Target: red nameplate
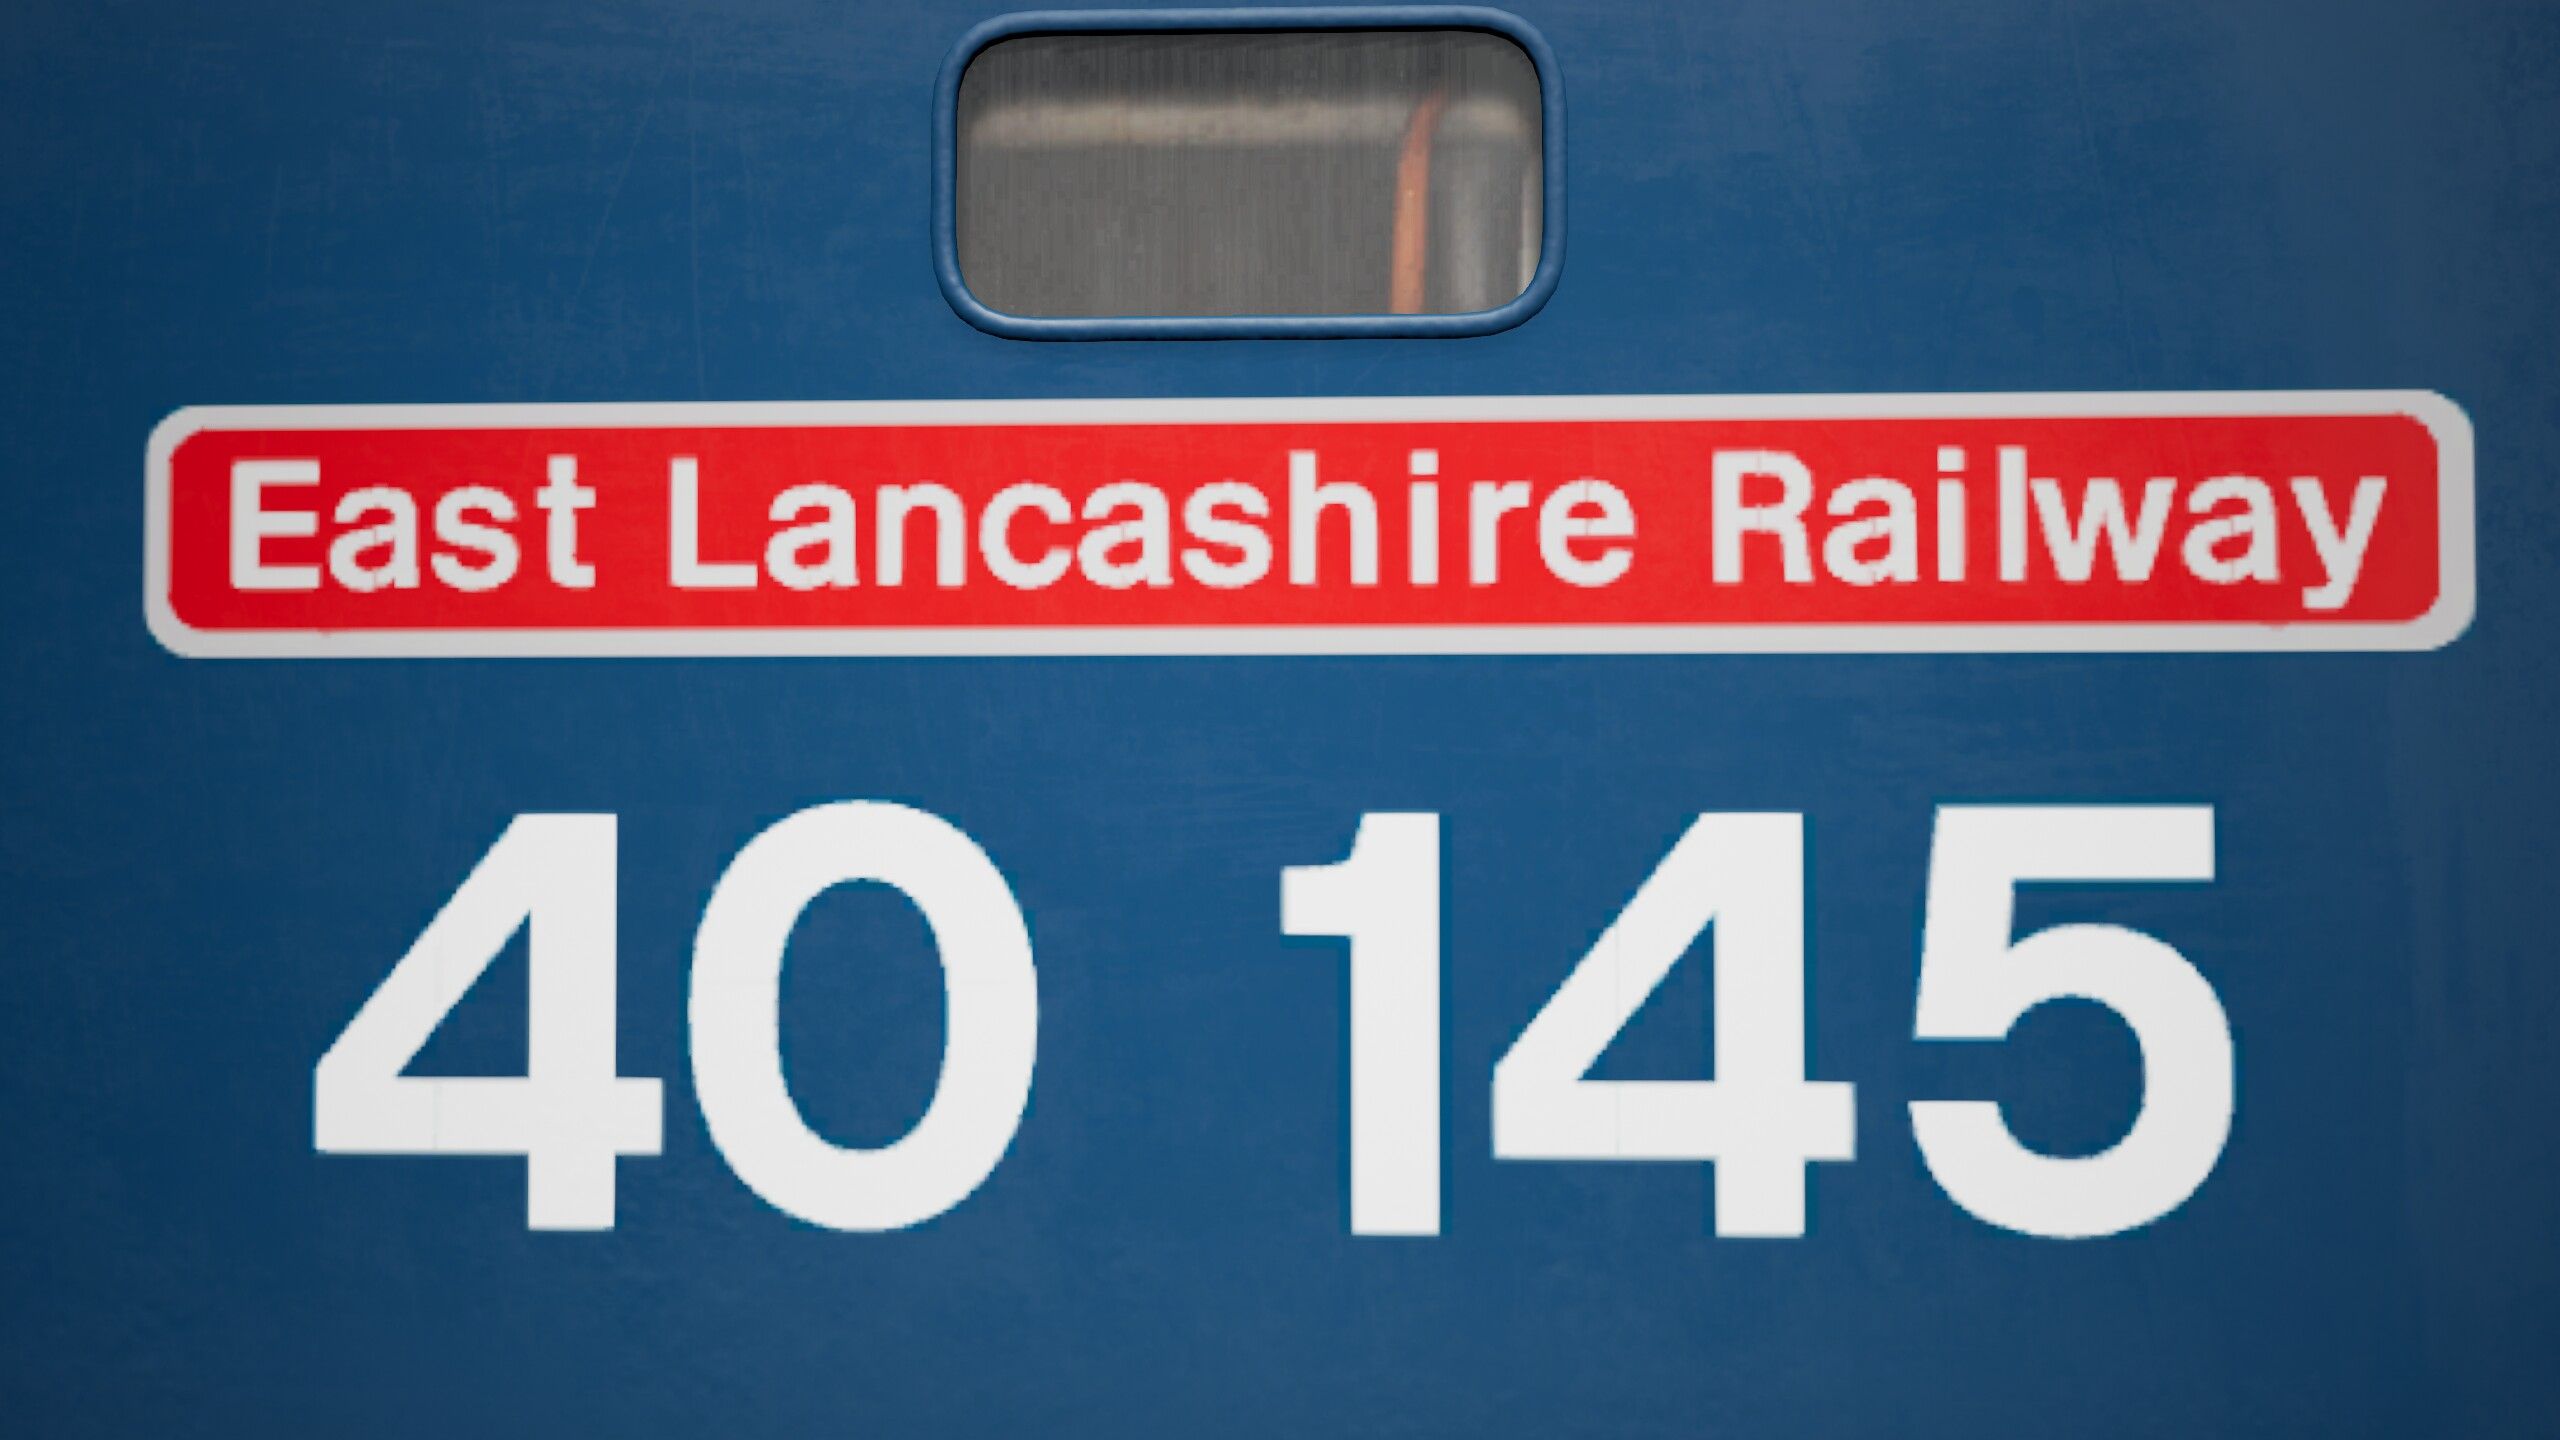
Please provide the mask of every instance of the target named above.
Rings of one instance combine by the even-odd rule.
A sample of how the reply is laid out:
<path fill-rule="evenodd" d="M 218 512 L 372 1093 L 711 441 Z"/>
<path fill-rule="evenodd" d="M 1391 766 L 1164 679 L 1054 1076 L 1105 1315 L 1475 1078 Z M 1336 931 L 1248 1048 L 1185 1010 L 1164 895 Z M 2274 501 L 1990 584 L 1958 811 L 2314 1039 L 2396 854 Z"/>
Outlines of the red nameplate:
<path fill-rule="evenodd" d="M 2427 392 L 1812 397 L 1618 397 L 216 408 L 177 412 L 151 438 L 146 601 L 154 632 L 177 653 L 208 656 L 2423 649 L 2448 643 L 2471 617 L 2473 533 L 2470 427 L 2454 404 Z"/>

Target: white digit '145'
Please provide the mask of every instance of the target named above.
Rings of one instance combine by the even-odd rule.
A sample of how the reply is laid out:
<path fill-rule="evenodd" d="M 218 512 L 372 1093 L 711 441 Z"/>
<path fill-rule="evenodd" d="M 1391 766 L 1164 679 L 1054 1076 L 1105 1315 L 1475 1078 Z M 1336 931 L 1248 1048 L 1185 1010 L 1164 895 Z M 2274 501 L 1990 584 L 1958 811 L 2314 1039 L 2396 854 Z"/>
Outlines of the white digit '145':
<path fill-rule="evenodd" d="M 1037 1039 L 1036 981 L 1027 926 L 1001 874 L 971 840 L 936 817 L 894 804 L 852 802 L 814 807 L 777 822 L 741 851 L 715 889 L 697 936 L 690 1014 L 695 1083 L 714 1142 L 744 1182 L 776 1207 L 810 1222 L 848 1231 L 899 1229 L 941 1214 L 976 1190 L 1007 1149 L 1028 1103 Z M 520 815 L 481 860 L 320 1061 L 315 1074 L 315 1143 L 327 1153 L 524 1155 L 531 1228 L 604 1229 L 613 1226 L 615 1157 L 659 1154 L 663 1111 L 658 1081 L 616 1076 L 616 839 L 612 815 Z M 946 987 L 947 1036 L 942 1072 L 924 1117 L 902 1138 L 876 1151 L 835 1146 L 809 1130 L 787 1093 L 779 1051 L 779 989 L 785 946 L 801 912 L 825 888 L 867 880 L 892 885 L 921 910 L 934 933 Z M 524 1077 L 411 1077 L 402 1073 L 519 927 L 530 921 L 529 1063 Z"/>
<path fill-rule="evenodd" d="M 1807 1164 L 1854 1157 L 1853 1087 L 1806 1079 L 1802 817 L 1784 813 L 1700 815 L 1495 1068 L 1492 1103 L 1495 1152 L 1508 1160 L 1712 1160 L 1718 1235 L 1793 1236 L 1804 1233 Z M 2134 1032 L 2146 1062 L 2143 1103 L 2127 1135 L 2102 1155 L 2047 1157 L 2019 1145 L 1992 1102 L 1917 1102 L 1911 1107 L 1918 1144 L 1930 1172 L 1961 1206 L 1985 1221 L 2027 1234 L 2071 1239 L 2117 1233 L 2158 1219 L 2185 1201 L 2216 1165 L 2232 1121 L 2234 1054 L 2227 1020 L 2207 981 L 2171 946 L 2120 926 L 2067 924 L 2012 942 L 2014 887 L 2024 881 L 2201 881 L 2213 878 L 2213 815 L 2208 807 L 2020 807 L 1944 807 L 1932 867 L 1915 1030 L 1920 1039 L 2000 1039 L 2026 1011 L 2050 999 L 2083 998 L 2112 1008 Z M 1402 814 L 1366 816 L 1348 860 L 1284 873 L 1284 932 L 1351 939 L 1352 1229 L 1361 1234 L 1435 1234 L 1439 1215 L 1439 817 Z M 1711 922 L 1715 928 L 1713 1004 L 1716 1078 L 1703 1081 L 1591 1081 L 1590 1068 Z"/>

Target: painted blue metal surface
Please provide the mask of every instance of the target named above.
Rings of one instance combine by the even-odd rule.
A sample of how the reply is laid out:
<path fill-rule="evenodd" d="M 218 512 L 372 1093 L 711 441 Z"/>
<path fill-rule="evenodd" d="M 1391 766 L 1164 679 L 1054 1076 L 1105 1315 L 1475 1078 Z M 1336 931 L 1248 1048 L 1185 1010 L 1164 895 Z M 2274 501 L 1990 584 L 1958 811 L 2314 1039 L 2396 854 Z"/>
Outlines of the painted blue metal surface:
<path fill-rule="evenodd" d="M 2560 11 L 2538 3 L 1521 3 L 1572 87 L 1573 271 L 1534 322 L 1468 341 L 1020 344 L 963 324 L 937 290 L 930 233 L 936 69 L 989 8 L 956 3 L 314 6 L 28 2 L 0 21 L 0 624 L 1 1154 L 1 1411 L 19 1434 L 369 1434 L 2541 1435 L 2560 1425 L 2560 1045 L 2547 880 L 2555 852 L 2560 410 Z M 190 663 L 155 646 L 139 610 L 143 436 L 180 403 L 2137 388 L 2438 388 L 2478 426 L 2480 610 L 2468 636 L 2432 655 L 1167 661 Z M 949 816 L 997 857 L 1030 914 L 1042 978 L 1042 1053 L 1028 1120 L 984 1190 L 914 1233 L 838 1236 L 767 1209 L 711 1151 L 686 1072 L 683 989 L 693 926 L 721 865 L 756 830 L 807 803 L 894 798 Z M 2212 886 L 2036 891 L 2021 920 L 2122 919 L 2177 944 L 2217 986 L 2239 1041 L 2239 1119 L 2218 1173 L 2166 1221 L 2102 1243 L 2037 1243 L 1972 1221 L 1923 1172 L 1902 1107 L 1915 1097 L 1996 1097 L 2037 1144 L 2102 1145 L 2126 1120 L 2140 1068 L 2123 1029 L 2088 1006 L 2046 1007 L 2003 1046 L 1917 1045 L 1908 1034 L 1932 804 L 2054 799 L 2211 802 L 2222 840 Z M 1692 813 L 1799 809 L 1811 816 L 1813 1073 L 1858 1084 L 1859 1160 L 1818 1170 L 1806 1239 L 1713 1240 L 1702 1166 L 1498 1165 L 1488 1153 L 1485 1076 Z M 666 1155 L 621 1164 L 619 1228 L 598 1237 L 527 1234 L 519 1162 L 321 1158 L 311 1151 L 311 1065 L 511 814 L 608 810 L 622 816 L 622 1071 L 667 1081 Z M 1345 1233 L 1343 976 L 1339 948 L 1278 935 L 1278 871 L 1339 856 L 1362 810 L 1447 815 L 1447 1233 L 1391 1243 Z M 848 1142 L 896 1135 L 925 1102 L 940 1020 L 922 924 L 884 895 L 842 894 L 811 912 L 785 985 L 785 1056 L 812 1123 Z M 521 956 L 503 962 L 426 1057 L 439 1071 L 509 1073 L 522 1061 Z M 1687 964 L 1605 1063 L 1618 1076 L 1701 1074 L 1706 985 Z"/>

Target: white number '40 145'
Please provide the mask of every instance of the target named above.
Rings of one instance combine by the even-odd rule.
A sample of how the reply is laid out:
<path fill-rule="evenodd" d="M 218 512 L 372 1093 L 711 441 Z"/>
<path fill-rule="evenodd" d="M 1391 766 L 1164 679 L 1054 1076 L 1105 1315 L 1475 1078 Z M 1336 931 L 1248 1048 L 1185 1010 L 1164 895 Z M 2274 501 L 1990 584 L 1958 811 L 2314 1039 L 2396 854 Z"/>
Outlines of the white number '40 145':
<path fill-rule="evenodd" d="M 1713 1161 L 1718 1235 L 1792 1236 L 1805 1233 L 1807 1165 L 1854 1158 L 1853 1087 L 1806 1079 L 1802 817 L 1793 814 L 1704 814 L 1696 820 L 1495 1067 L 1492 1098 L 1494 1152 L 1503 1159 Z M 2234 1054 L 2227 1018 L 2207 981 L 2160 940 L 2114 925 L 2064 925 L 2012 942 L 2014 887 L 2024 881 L 2204 881 L 2213 878 L 2213 814 L 2208 807 L 1944 807 L 1936 836 L 1915 1030 L 1920 1039 L 1999 1040 L 2026 1011 L 2050 999 L 2083 998 L 2112 1008 L 2134 1032 L 2146 1062 L 2143 1104 L 2127 1134 L 2101 1155 L 2046 1157 L 2019 1144 L 1992 1102 L 1915 1102 L 1910 1109 L 1923 1159 L 1944 1190 L 1977 1218 L 2023 1233 L 2068 1239 L 2117 1233 L 2155 1220 L 2185 1202 L 2217 1163 L 2232 1121 Z M 1439 909 L 1438 816 L 1369 815 L 1346 861 L 1284 873 L 1283 931 L 1351 939 L 1352 1227 L 1359 1234 L 1436 1234 L 1439 1209 Z M 1593 1081 L 1588 1071 L 1710 924 L 1715 928 L 1713 1023 L 1717 1076 L 1703 1081 Z"/>
<path fill-rule="evenodd" d="M 895 1230 L 942 1214 L 982 1185 L 1008 1148 L 1028 1106 L 1037 1049 L 1037 987 L 1027 924 L 1000 870 L 968 837 L 933 815 L 888 803 L 846 802 L 809 808 L 774 825 L 743 848 L 712 893 L 696 940 L 690 1011 L 694 1079 L 713 1141 L 746 1184 L 782 1211 L 837 1230 Z M 1719 1235 L 1801 1236 L 1810 1163 L 1854 1157 L 1853 1087 L 1807 1079 L 1802 816 L 1795 814 L 1703 814 L 1692 824 L 1494 1068 L 1493 1148 L 1501 1159 L 1713 1162 Z M 2206 882 L 2214 872 L 2213 814 L 2208 807 L 1943 807 L 1932 857 L 1915 1028 L 1919 1039 L 1996 1041 L 2037 1004 L 2072 997 L 2110 1007 L 2134 1033 L 2145 1063 L 2143 1102 L 2125 1136 L 2101 1155 L 2059 1158 L 2027 1149 L 1988 1101 L 1912 1103 L 1915 1138 L 1929 1171 L 1958 1204 L 1984 1221 L 2035 1236 L 2108 1235 L 2149 1223 L 2184 1203 L 2217 1164 L 2232 1124 L 2234 1053 L 2228 1021 L 2209 983 L 2170 945 L 2118 925 L 2065 925 L 2014 938 L 2015 888 L 2030 881 Z M 616 822 L 611 815 L 522 815 L 502 834 L 322 1058 L 315 1073 L 315 1139 L 324 1153 L 523 1155 L 531 1227 L 610 1229 L 618 1158 L 661 1150 L 660 1083 L 616 1074 Z M 1284 930 L 1351 941 L 1351 1227 L 1363 1234 L 1435 1234 L 1440 1226 L 1440 824 L 1436 814 L 1367 815 L 1345 861 L 1284 872 Z M 783 1079 L 778 1018 L 783 957 L 800 914 L 825 889 L 861 881 L 890 884 L 918 907 L 933 931 L 946 990 L 947 1044 L 932 1101 L 909 1134 L 877 1150 L 836 1146 L 807 1128 Z M 1593 1081 L 1598 1059 L 1709 926 L 1714 927 L 1714 1078 L 1682 1081 Z M 519 1077 L 410 1076 L 404 1072 L 513 934 L 531 926 L 527 1073 Z"/>

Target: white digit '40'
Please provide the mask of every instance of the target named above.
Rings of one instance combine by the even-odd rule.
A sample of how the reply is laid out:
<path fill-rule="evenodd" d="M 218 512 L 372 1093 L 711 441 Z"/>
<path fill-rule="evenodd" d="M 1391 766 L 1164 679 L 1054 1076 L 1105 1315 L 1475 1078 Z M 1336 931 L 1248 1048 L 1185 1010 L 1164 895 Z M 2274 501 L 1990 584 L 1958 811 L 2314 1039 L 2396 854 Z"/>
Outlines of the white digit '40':
<path fill-rule="evenodd" d="M 659 1154 L 662 1124 L 660 1084 L 616 1075 L 616 821 L 612 815 L 520 815 L 492 846 L 319 1062 L 315 1074 L 315 1144 L 326 1153 L 520 1155 L 527 1159 L 528 1224 L 535 1229 L 606 1229 L 614 1223 L 616 1156 Z M 402 1073 L 519 927 L 531 925 L 528 1072 L 522 1077 L 409 1077 Z"/>
<path fill-rule="evenodd" d="M 2210 881 L 2214 871 L 2213 815 L 2210 807 L 1946 807 L 1940 810 L 1934 842 L 1915 1029 L 1922 1039 L 1997 1040 L 2028 1010 L 2051 999 L 2082 998 L 2107 1006 L 2125 1020 L 2140 1046 L 2145 1072 L 2143 1103 L 2128 1132 L 2108 1151 L 2082 1159 L 2039 1155 L 2018 1144 L 1994 1102 L 1929 1101 L 1911 1105 L 1917 1143 L 1932 1175 L 1958 1204 L 1984 1221 L 2027 1234 L 2064 1238 L 2104 1236 L 2144 1225 L 2183 1204 L 2212 1171 L 2227 1141 L 2234 1105 L 2234 1045 L 2225 1013 L 2209 984 L 2176 949 L 2151 936 L 2109 924 L 2064 924 L 2013 942 L 2015 885 L 2028 881 Z"/>
<path fill-rule="evenodd" d="M 757 836 L 730 865 L 706 908 L 696 946 L 690 1016 L 696 1085 L 713 1140 L 743 1180 L 777 1208 L 814 1223 L 850 1230 L 899 1229 L 942 1213 L 975 1191 L 1007 1149 L 1028 1103 L 1036 1046 L 1036 985 L 1027 926 L 1000 872 L 971 840 L 936 817 L 893 804 L 843 803 L 802 810 Z M 606 1229 L 614 1224 L 615 1157 L 661 1152 L 660 1082 L 616 1076 L 616 819 L 609 815 L 521 815 L 507 828 L 323 1057 L 315 1073 L 315 1144 L 323 1153 L 525 1155 L 529 1222 L 533 1229 Z M 887 882 L 917 904 L 933 929 L 945 978 L 948 1028 L 942 1075 L 926 1114 L 905 1137 L 876 1151 L 834 1147 L 804 1125 L 783 1081 L 777 1008 L 784 949 L 801 912 L 825 888 L 860 880 Z M 512 935 L 531 922 L 528 1073 L 520 1078 L 409 1077 L 402 1073 Z"/>
<path fill-rule="evenodd" d="M 1790 1237 L 1805 1233 L 1807 1164 L 1854 1158 L 1853 1087 L 1806 1080 L 1802 816 L 1791 814 L 1707 814 L 1699 817 L 1496 1066 L 1493 1089 L 1494 1147 L 1500 1158 L 1546 1160 L 1707 1160 L 1715 1163 L 1715 1230 L 1723 1236 Z M 1706 1081 L 1594 1081 L 1583 1077 L 1711 921 L 1714 925 L 1713 1037 L 1716 1077 Z"/>

